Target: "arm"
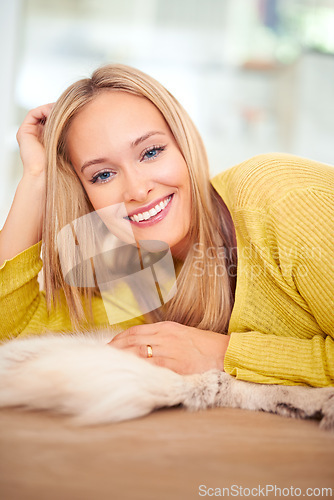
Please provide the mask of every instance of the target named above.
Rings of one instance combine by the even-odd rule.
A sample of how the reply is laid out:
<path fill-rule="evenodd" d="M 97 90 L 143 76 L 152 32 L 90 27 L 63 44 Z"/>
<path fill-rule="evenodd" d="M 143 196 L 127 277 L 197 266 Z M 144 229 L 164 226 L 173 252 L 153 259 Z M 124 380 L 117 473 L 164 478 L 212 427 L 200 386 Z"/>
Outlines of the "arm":
<path fill-rule="evenodd" d="M 329 189 L 309 189 L 290 194 L 280 203 L 274 206 L 270 214 L 269 224 L 276 239 L 277 253 L 280 257 L 279 265 L 286 287 L 282 294 L 292 291 L 291 296 L 300 302 L 305 317 L 309 317 L 309 322 L 293 335 L 288 331 L 279 331 L 274 335 L 258 331 L 232 332 L 228 350 L 225 359 L 225 371 L 240 379 L 261 383 L 275 383 L 291 385 L 298 384 L 307 384 L 313 386 L 334 385 L 334 217 L 333 190 L 329 185 Z M 284 307 L 280 314 L 285 315 Z M 313 323 L 312 331 L 309 327 Z"/>
<path fill-rule="evenodd" d="M 239 379 L 257 383 L 291 385 L 309 385 L 313 387 L 334 386 L 334 342 L 330 335 L 324 337 L 317 335 L 310 339 L 289 338 L 255 332 L 247 332 L 245 333 L 232 333 L 225 359 L 225 371 Z"/>
<path fill-rule="evenodd" d="M 164 322 L 132 328 L 117 335 L 110 345 L 132 351 L 144 358 L 148 357 L 148 346 L 152 346 L 154 356 L 148 360 L 158 365 L 167 367 L 179 373 L 197 373 L 216 368 L 222 370 L 242 380 L 268 384 L 325 386 L 334 384 L 334 253 L 333 237 L 334 233 L 334 210 L 331 193 L 307 192 L 298 193 L 292 204 L 285 198 L 280 206 L 276 206 L 277 213 L 271 214 L 275 229 L 273 233 L 277 239 L 276 244 L 280 250 L 279 254 L 288 257 L 286 262 L 280 261 L 278 268 L 284 276 L 280 283 L 285 285 L 285 290 L 277 287 L 276 298 L 287 293 L 287 289 L 291 288 L 291 297 L 298 301 L 296 309 L 301 305 L 313 326 L 313 334 L 306 328 L 295 332 L 279 331 L 274 334 L 255 331 L 232 332 L 230 336 L 223 335 L 169 322 Z M 278 303 L 278 307 L 269 311 L 269 316 L 280 315 L 284 316 L 284 307 Z M 321 254 L 316 258 L 316 250 L 320 246 Z M 312 216 L 306 210 L 312 206 Z M 292 240 L 294 245 L 293 250 L 289 245 Z"/>
<path fill-rule="evenodd" d="M 46 161 L 44 148 L 41 142 L 44 124 L 52 108 L 52 104 L 48 104 L 37 108 L 29 112 L 21 126 L 17 134 L 17 138 L 20 148 L 20 152 L 24 170 L 23 176 L 18 186 L 11 209 L 4 226 L 0 234 L 0 267 L 7 260 L 11 259 L 24 250 L 37 243 L 41 238 L 42 224 L 42 220 L 45 198 L 45 175 Z"/>
<path fill-rule="evenodd" d="M 25 250 L 5 263 L 0 269 L 0 309 L 1 313 L 0 332 L 0 341 L 17 336 L 23 337 L 33 334 L 42 334 L 48 331 L 73 331 L 68 309 L 63 292 L 60 290 L 60 304 L 48 311 L 44 292 L 39 289 L 38 274 L 42 267 L 42 261 L 40 255 L 41 241 Z M 94 325 L 83 325 L 84 330 L 92 326 L 103 328 L 110 327 L 103 300 L 99 297 L 92 297 L 92 309 L 94 320 Z M 113 327 L 118 329 L 127 328 L 144 322 L 144 317 L 138 317 Z"/>
<path fill-rule="evenodd" d="M 44 292 L 40 292 L 37 276 L 42 267 L 42 262 L 40 256 L 40 244 L 45 197 L 45 169 L 46 165 L 45 152 L 41 140 L 44 124 L 52 108 L 52 103 L 30 111 L 21 126 L 17 134 L 23 166 L 23 176 L 18 186 L 13 203 L 5 224 L 0 234 L 0 298 L 1 324 L 0 339 L 23 334 L 27 330 L 39 334 L 47 328 L 59 329 L 70 328 L 68 314 L 58 312 L 58 321 L 47 314 Z"/>

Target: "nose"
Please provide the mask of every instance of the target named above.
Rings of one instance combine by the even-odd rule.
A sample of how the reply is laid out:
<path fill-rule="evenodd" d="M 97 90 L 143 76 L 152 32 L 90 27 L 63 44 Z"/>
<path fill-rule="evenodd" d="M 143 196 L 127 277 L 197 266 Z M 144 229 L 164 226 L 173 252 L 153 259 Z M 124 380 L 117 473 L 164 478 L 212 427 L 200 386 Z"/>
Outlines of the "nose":
<path fill-rule="evenodd" d="M 127 203 L 132 201 L 136 201 L 141 203 L 145 202 L 149 194 L 153 188 L 153 181 L 147 177 L 143 171 L 143 168 L 132 168 L 130 172 L 124 174 L 123 183 L 123 201 Z"/>

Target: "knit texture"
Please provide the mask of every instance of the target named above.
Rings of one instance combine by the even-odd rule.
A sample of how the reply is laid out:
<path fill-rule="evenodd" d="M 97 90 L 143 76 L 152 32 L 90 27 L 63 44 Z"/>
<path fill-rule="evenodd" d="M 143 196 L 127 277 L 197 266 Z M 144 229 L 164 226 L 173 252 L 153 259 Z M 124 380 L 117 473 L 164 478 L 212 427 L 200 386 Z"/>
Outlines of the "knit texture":
<path fill-rule="evenodd" d="M 0 312 L 1 316 L 0 331 L 0 340 L 19 336 L 24 337 L 33 334 L 41 334 L 47 332 L 72 332 L 73 329 L 64 293 L 60 289 L 59 298 L 59 304 L 48 311 L 46 301 L 45 292 L 40 290 L 38 277 L 43 265 L 40 255 L 41 247 L 41 242 L 24 251 L 12 259 L 5 262 L 0 269 Z M 113 301 L 107 300 L 108 314 L 115 316 L 114 329 L 125 329 L 131 326 L 144 323 L 144 317 L 140 315 L 140 309 L 133 306 L 133 298 L 123 294 L 121 296 L 113 297 Z M 94 328 L 110 328 L 105 302 L 99 297 L 93 297 L 92 304 L 93 322 L 82 324 L 82 330 Z M 123 318 L 124 303 L 128 313 L 132 313 L 133 319 L 128 321 L 117 321 L 118 317 Z"/>
<path fill-rule="evenodd" d="M 238 259 L 236 298 L 229 327 L 231 337 L 224 364 L 225 370 L 239 379 L 261 383 L 304 384 L 315 386 L 334 385 L 334 168 L 290 155 L 276 154 L 257 156 L 215 177 L 212 183 L 229 208 L 236 228 Z"/>
<path fill-rule="evenodd" d="M 215 177 L 212 184 L 228 206 L 236 228 L 238 255 L 238 273 L 235 303 L 229 327 L 230 340 L 225 359 L 225 371 L 239 379 L 270 384 L 325 386 L 334 384 L 334 168 L 319 163 L 289 155 L 276 154 L 257 156 Z M 72 331 L 71 323 L 63 294 L 60 305 L 48 314 L 44 292 L 40 291 L 37 276 L 42 267 L 39 242 L 0 267 L 0 286 L 1 338 L 39 334 L 47 331 Z M 109 326 L 102 298 L 94 297 L 92 305 L 95 327 Z M 119 325 L 124 328 L 144 321 L 142 317 Z"/>

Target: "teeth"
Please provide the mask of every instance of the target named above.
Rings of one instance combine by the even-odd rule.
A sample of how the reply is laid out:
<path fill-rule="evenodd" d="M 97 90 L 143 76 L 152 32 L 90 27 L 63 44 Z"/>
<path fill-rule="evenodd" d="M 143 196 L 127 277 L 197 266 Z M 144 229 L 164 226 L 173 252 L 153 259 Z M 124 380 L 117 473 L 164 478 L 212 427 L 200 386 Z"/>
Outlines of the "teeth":
<path fill-rule="evenodd" d="M 131 221 L 141 222 L 139 221 L 147 220 L 156 215 L 163 210 L 164 210 L 170 201 L 171 200 L 171 196 L 170 196 L 158 204 L 153 208 L 148 211 L 141 213 L 134 214 L 133 216 L 129 217 Z"/>

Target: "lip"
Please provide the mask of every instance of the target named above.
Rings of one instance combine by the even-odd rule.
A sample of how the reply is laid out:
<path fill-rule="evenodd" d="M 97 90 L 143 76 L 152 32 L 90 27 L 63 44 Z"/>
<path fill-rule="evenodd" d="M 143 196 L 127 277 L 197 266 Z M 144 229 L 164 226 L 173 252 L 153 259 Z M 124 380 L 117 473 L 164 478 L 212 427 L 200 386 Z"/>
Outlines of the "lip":
<path fill-rule="evenodd" d="M 147 205 L 140 207 L 133 211 L 129 213 L 128 212 L 128 217 L 134 216 L 134 215 L 138 213 L 142 213 L 146 211 L 148 211 L 153 208 L 161 202 L 163 201 L 170 196 L 174 195 L 173 194 L 173 193 L 164 196 L 154 201 Z"/>
<path fill-rule="evenodd" d="M 138 227 L 146 227 L 151 226 L 160 221 L 164 219 L 167 215 L 173 202 L 174 196 L 174 192 L 157 200 L 139 209 L 128 214 L 128 218 L 138 213 L 143 213 L 144 211 L 148 211 L 170 196 L 171 196 L 171 199 L 167 206 L 163 210 L 152 217 L 148 220 L 139 222 L 129 219 L 130 223 Z"/>

